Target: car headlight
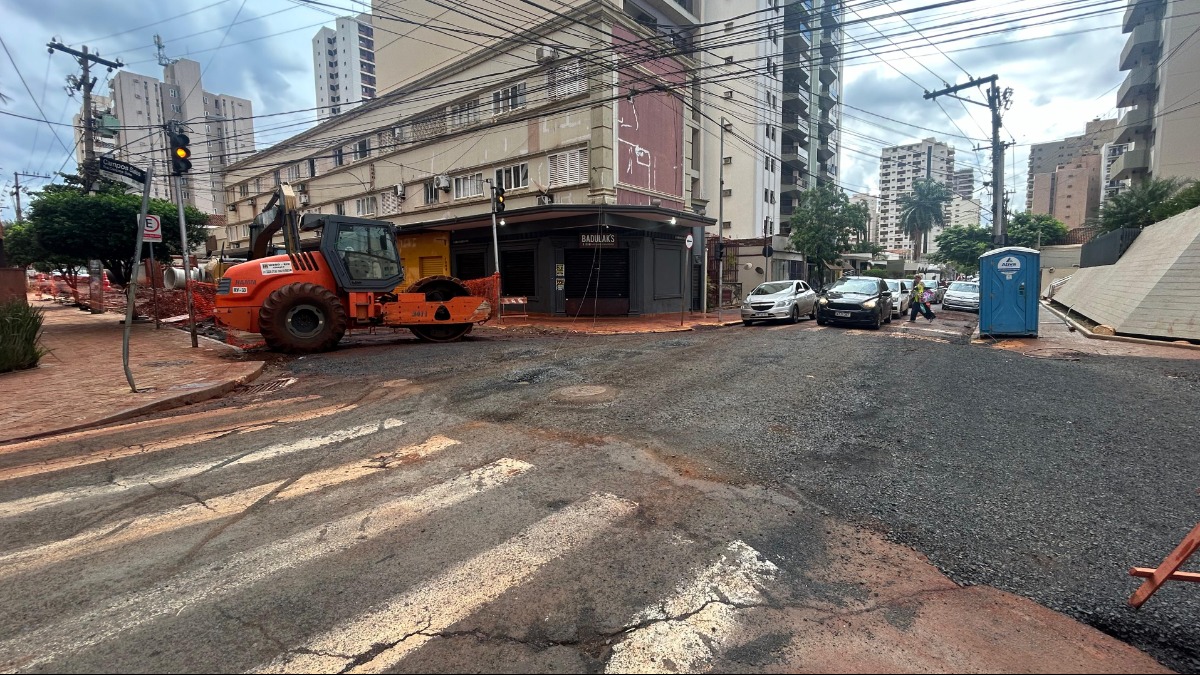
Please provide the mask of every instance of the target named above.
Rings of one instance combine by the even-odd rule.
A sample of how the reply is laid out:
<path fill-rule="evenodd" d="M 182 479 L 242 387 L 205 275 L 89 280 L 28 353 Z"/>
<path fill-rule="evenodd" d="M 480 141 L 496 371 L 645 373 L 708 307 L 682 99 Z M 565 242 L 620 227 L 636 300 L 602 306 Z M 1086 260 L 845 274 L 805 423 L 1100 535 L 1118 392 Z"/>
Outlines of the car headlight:
<path fill-rule="evenodd" d="M 862 305 L 866 309 L 874 309 L 877 304 L 877 300 L 872 299 L 867 301 Z"/>
<path fill-rule="evenodd" d="M 819 299 L 819 304 L 824 306 L 829 304 L 829 300 L 823 297 Z"/>
<path fill-rule="evenodd" d="M 780 300 L 775 303 L 774 307 L 777 308 L 781 308 L 787 306 L 790 302 L 786 300 Z"/>

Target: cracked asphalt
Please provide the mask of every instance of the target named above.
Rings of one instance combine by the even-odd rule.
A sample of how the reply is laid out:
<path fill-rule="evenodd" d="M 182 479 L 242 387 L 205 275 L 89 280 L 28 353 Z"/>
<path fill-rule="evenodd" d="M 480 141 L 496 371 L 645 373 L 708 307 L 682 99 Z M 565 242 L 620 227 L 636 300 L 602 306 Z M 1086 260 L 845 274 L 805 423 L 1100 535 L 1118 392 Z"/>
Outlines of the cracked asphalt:
<path fill-rule="evenodd" d="M 444 672 L 956 671 L 1127 672 L 1200 669 L 1196 589 L 1170 583 L 1138 613 L 1123 605 L 1135 587 L 1127 567 L 1156 565 L 1197 519 L 1196 409 L 1200 409 L 1200 362 L 1084 354 L 1073 360 L 1036 358 L 970 341 L 970 318 L 947 313 L 935 324 L 895 324 L 878 332 L 800 324 L 629 336 L 541 335 L 481 329 L 461 343 L 424 346 L 401 334 L 360 339 L 333 353 L 278 362 L 267 376 L 297 381 L 266 396 L 243 391 L 219 401 L 84 434 L 0 446 L 0 644 L 0 668 L 21 672 L 337 671 Z"/>

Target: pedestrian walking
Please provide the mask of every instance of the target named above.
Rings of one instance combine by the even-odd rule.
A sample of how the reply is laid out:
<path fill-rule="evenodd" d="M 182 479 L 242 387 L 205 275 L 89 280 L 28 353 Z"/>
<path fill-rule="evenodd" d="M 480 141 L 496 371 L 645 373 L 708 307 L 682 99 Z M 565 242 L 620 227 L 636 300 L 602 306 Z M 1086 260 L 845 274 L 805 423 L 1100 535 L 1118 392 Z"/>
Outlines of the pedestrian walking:
<path fill-rule="evenodd" d="M 918 312 L 924 315 L 927 321 L 932 322 L 936 317 L 929 306 L 933 295 L 932 291 L 927 290 L 923 281 L 922 275 L 918 273 L 913 277 L 913 290 L 909 322 L 915 322 Z"/>

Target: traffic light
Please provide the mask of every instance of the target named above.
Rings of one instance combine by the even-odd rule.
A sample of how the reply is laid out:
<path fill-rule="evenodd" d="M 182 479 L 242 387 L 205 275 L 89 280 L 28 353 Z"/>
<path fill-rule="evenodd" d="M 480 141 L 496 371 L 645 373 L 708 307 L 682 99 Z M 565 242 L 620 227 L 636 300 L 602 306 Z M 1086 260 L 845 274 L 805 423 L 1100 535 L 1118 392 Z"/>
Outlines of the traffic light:
<path fill-rule="evenodd" d="M 190 140 L 187 135 L 181 132 L 169 132 L 168 137 L 170 148 L 172 175 L 181 175 L 190 171 L 192 165 L 190 161 L 191 152 L 188 146 Z"/>
<path fill-rule="evenodd" d="M 724 255 L 726 246 L 724 242 L 718 241 L 715 245 L 715 251 L 718 257 L 722 256 Z"/>
<path fill-rule="evenodd" d="M 505 209 L 505 189 L 501 186 L 497 185 L 494 189 L 493 206 L 494 213 L 503 213 Z"/>

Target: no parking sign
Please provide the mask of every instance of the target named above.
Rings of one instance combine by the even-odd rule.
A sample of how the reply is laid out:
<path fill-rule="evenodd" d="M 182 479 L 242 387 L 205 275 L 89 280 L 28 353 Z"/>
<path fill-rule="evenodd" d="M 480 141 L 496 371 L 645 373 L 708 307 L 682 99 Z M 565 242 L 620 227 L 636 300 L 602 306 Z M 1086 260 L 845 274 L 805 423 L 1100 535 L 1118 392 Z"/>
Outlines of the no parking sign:
<path fill-rule="evenodd" d="M 161 222 L 159 216 L 148 214 L 144 223 L 143 242 L 162 242 L 162 237 Z"/>

